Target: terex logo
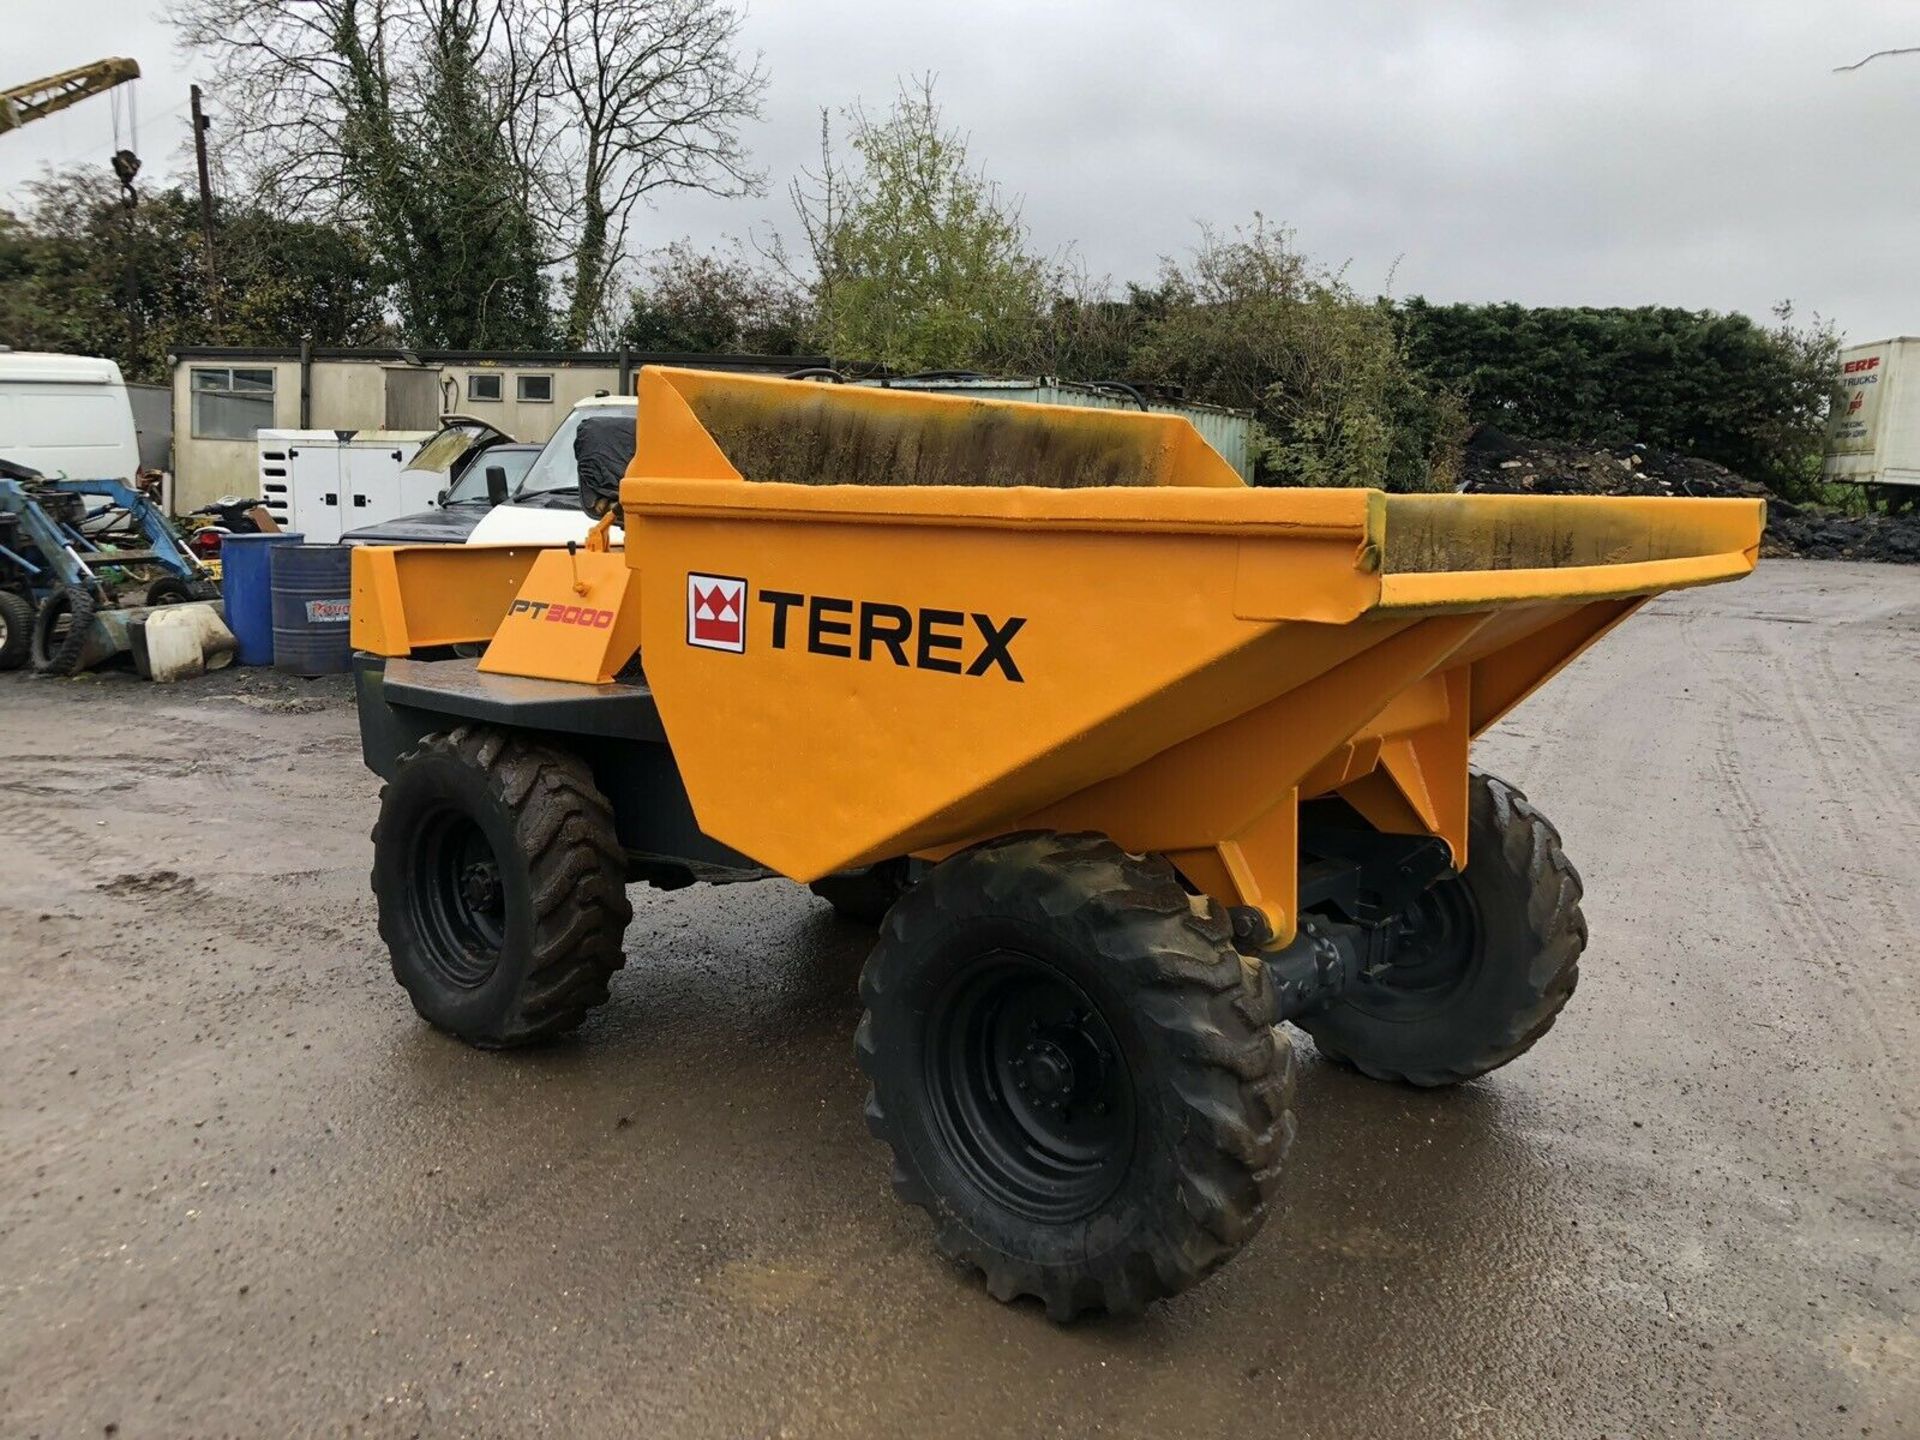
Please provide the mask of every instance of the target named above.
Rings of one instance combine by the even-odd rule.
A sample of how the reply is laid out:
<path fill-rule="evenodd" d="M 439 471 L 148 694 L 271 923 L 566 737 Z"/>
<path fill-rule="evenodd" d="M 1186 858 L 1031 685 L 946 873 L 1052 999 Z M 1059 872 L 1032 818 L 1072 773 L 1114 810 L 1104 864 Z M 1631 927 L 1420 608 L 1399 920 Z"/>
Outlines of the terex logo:
<path fill-rule="evenodd" d="M 577 625 L 603 629 L 610 628 L 614 619 L 614 611 L 587 606 L 555 604 L 544 601 L 517 599 L 512 602 L 509 615 L 526 615 L 530 620 Z"/>
<path fill-rule="evenodd" d="M 1012 653 L 1012 643 L 1028 621 L 1015 615 L 1002 620 L 983 613 L 925 607 L 911 609 L 897 604 L 761 589 L 751 597 L 766 609 L 772 649 L 804 648 L 810 654 L 872 662 L 883 655 L 896 666 L 975 677 L 995 674 L 1014 683 L 1025 680 Z M 687 640 L 689 645 L 741 654 L 745 652 L 749 582 L 744 578 L 690 572 L 687 577 Z"/>
<path fill-rule="evenodd" d="M 742 654 L 745 648 L 745 614 L 748 583 L 744 578 L 689 573 L 687 580 L 688 643 L 694 646 Z"/>
<path fill-rule="evenodd" d="M 1842 374 L 1850 374 L 1871 370 L 1878 367 L 1881 357 L 1877 356 L 1873 356 L 1847 362 L 1842 367 Z"/>

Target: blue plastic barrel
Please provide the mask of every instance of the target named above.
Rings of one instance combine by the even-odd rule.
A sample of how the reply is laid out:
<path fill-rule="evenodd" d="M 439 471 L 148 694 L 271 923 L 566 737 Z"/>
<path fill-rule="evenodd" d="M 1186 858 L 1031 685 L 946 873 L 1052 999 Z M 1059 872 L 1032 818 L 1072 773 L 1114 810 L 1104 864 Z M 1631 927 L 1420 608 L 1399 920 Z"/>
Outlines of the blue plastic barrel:
<path fill-rule="evenodd" d="M 273 659 L 270 559 L 272 547 L 303 542 L 303 532 L 284 532 L 271 534 L 229 534 L 223 538 L 220 550 L 222 565 L 221 585 L 227 624 L 236 637 L 236 662 L 246 665 L 269 665 Z"/>
<path fill-rule="evenodd" d="M 351 656 L 349 614 L 351 549 L 347 546 L 294 544 L 275 547 L 270 554 L 273 661 L 276 668 L 306 677 L 343 672 L 349 668 Z"/>

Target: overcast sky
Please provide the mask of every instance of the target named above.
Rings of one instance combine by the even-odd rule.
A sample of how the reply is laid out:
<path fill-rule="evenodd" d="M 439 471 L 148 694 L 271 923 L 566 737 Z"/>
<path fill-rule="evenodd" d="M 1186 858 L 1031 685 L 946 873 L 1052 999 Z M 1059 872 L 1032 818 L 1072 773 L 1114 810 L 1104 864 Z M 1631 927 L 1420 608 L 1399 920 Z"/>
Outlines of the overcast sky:
<path fill-rule="evenodd" d="M 1533 0 L 1401 0 L 1037 3 L 1033 0 L 758 0 L 743 32 L 771 73 L 765 118 L 747 137 L 771 182 L 764 200 L 667 199 L 639 226 L 645 243 L 753 232 L 785 220 L 784 184 L 817 146 L 819 108 L 888 101 L 899 76 L 933 70 L 949 120 L 970 132 L 976 157 L 1023 203 L 1038 248 L 1073 248 L 1092 272 L 1146 279 L 1162 255 L 1185 250 L 1202 219 L 1228 225 L 1259 210 L 1296 228 L 1302 248 L 1328 262 L 1350 261 L 1355 285 L 1444 300 L 1677 305 L 1763 313 L 1781 298 L 1829 317 L 1859 340 L 1920 331 L 1920 56 L 1888 58 L 1846 75 L 1830 71 L 1877 48 L 1920 43 L 1920 0 L 1738 0 L 1600 0 L 1578 7 Z M 132 54 L 144 67 L 136 104 L 148 180 L 181 168 L 187 82 L 200 78 L 217 117 L 220 79 L 176 54 L 153 0 L 0 0 L 7 13 L 2 82 L 10 84 L 114 52 Z M 97 98 L 0 140 L 0 192 L 10 197 L 47 163 L 106 162 L 113 134 L 110 102 Z"/>

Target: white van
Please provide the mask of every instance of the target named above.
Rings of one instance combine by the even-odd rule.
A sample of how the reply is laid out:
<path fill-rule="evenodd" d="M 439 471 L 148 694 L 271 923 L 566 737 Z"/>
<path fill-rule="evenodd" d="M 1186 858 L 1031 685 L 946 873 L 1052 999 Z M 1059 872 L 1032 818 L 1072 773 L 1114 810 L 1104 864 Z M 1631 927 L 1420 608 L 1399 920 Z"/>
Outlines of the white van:
<path fill-rule="evenodd" d="M 118 365 L 104 358 L 0 349 L 0 459 L 28 467 L 50 478 L 122 480 L 131 483 L 139 467 L 138 441 L 132 409 Z"/>
<path fill-rule="evenodd" d="M 574 443 L 584 421 L 596 417 L 637 418 L 637 398 L 633 395 L 601 395 L 579 400 L 544 445 L 514 492 L 513 503 L 490 508 L 471 507 L 472 521 L 463 543 L 484 545 L 523 544 L 554 546 L 585 539 L 596 521 L 580 508 L 578 467 Z M 477 477 L 484 486 L 484 457 Z M 449 541 L 461 538 L 450 534 Z"/>

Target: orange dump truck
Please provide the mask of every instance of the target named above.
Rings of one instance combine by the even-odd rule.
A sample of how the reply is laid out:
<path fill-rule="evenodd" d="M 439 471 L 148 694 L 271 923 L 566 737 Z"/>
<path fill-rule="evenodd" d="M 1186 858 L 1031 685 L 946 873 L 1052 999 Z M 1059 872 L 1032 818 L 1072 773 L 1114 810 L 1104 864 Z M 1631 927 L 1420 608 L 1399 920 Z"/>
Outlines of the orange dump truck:
<path fill-rule="evenodd" d="M 1051 1315 L 1134 1310 L 1206 1276 L 1259 1230 L 1293 1126 L 1290 1020 L 1327 1055 L 1381 1079 L 1441 1086 L 1505 1065 L 1539 1039 L 1573 990 L 1586 933 L 1579 880 L 1552 825 L 1513 787 L 1468 767 L 1471 741 L 1653 594 L 1748 574 L 1764 524 L 1759 502 L 1442 496 L 1248 488 L 1184 420 L 649 368 L 639 377 L 639 446 L 620 491 L 625 544 L 534 548 L 362 548 L 354 554 L 352 622 L 365 759 L 384 779 L 372 882 L 395 973 L 425 1019 L 480 1046 L 514 1046 L 577 1026 L 622 964 L 628 886 L 787 876 L 880 931 L 863 976 L 857 1058 L 873 1084 L 866 1111 L 902 1197 L 931 1213 L 940 1249 L 979 1268 L 995 1297 L 1037 1296 Z"/>

